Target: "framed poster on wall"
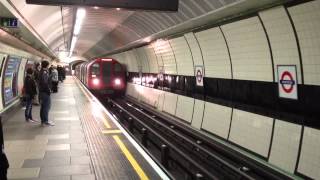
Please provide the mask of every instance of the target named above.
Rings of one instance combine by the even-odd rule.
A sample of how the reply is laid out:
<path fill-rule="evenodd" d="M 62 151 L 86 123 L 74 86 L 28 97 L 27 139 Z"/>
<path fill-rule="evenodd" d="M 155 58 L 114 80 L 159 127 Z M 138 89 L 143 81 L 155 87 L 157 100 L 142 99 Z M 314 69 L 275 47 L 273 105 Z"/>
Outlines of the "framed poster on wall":
<path fill-rule="evenodd" d="M 3 85 L 3 102 L 4 106 L 6 106 L 12 102 L 17 97 L 18 93 L 18 78 L 19 68 L 21 61 L 21 59 L 17 57 L 9 57 L 4 68 Z"/>

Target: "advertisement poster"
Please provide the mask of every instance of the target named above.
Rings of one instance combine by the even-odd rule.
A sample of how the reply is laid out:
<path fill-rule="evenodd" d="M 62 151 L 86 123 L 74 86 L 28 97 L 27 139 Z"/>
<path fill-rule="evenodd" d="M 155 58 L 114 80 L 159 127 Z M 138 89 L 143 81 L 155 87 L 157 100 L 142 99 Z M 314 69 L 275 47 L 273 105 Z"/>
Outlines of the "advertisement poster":
<path fill-rule="evenodd" d="M 3 90 L 4 104 L 5 106 L 12 102 L 17 95 L 18 93 L 17 85 L 18 77 L 18 73 L 21 60 L 19 58 L 13 57 L 9 57 L 5 67 L 5 71 L 3 79 Z"/>

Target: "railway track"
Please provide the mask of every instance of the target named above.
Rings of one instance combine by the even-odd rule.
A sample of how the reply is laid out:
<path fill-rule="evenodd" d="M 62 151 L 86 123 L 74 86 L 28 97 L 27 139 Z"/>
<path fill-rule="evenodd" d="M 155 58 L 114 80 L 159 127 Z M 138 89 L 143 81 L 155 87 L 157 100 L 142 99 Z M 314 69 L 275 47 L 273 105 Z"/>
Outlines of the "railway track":
<path fill-rule="evenodd" d="M 107 99 L 105 105 L 131 134 L 136 138 L 153 158 L 175 179 L 197 179 L 195 180 L 212 179 L 216 180 L 225 179 L 291 179 L 291 178 L 279 172 L 253 160 L 228 147 L 216 142 L 186 126 L 173 120 L 168 117 L 145 106 L 138 104 L 131 100 L 125 99 Z"/>

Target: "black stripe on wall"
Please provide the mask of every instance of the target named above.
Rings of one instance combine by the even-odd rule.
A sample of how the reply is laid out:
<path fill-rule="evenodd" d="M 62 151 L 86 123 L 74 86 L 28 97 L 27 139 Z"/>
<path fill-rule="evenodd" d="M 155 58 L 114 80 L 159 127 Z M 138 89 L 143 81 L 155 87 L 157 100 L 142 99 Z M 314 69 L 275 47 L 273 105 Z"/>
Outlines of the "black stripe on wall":
<path fill-rule="evenodd" d="M 318 105 L 320 101 L 320 86 L 298 84 L 299 100 L 293 100 L 281 98 L 278 97 L 278 84 L 274 82 L 253 81 L 245 80 L 225 79 L 204 77 L 204 88 L 198 89 L 196 86 L 196 78 L 193 76 L 186 76 L 168 75 L 166 74 L 163 76 L 171 78 L 171 83 L 167 80 L 160 82 L 159 78 L 153 83 L 146 84 L 144 81 L 140 85 L 173 93 L 225 106 L 277 119 L 318 129 L 320 129 L 320 115 Z M 139 73 L 129 73 L 128 81 L 134 83 L 133 78 L 139 77 Z M 143 75 L 143 77 L 150 76 L 157 77 L 157 74 L 152 74 L 148 73 Z"/>

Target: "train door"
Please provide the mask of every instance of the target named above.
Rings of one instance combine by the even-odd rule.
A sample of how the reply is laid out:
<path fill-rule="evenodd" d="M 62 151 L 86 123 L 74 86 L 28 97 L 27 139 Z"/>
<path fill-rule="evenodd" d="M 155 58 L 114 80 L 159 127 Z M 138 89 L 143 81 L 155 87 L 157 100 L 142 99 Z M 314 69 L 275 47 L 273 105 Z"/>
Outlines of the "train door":
<path fill-rule="evenodd" d="M 111 86 L 112 74 L 112 62 L 104 62 L 103 61 L 101 70 L 102 74 L 102 79 L 103 83 L 107 86 Z"/>

